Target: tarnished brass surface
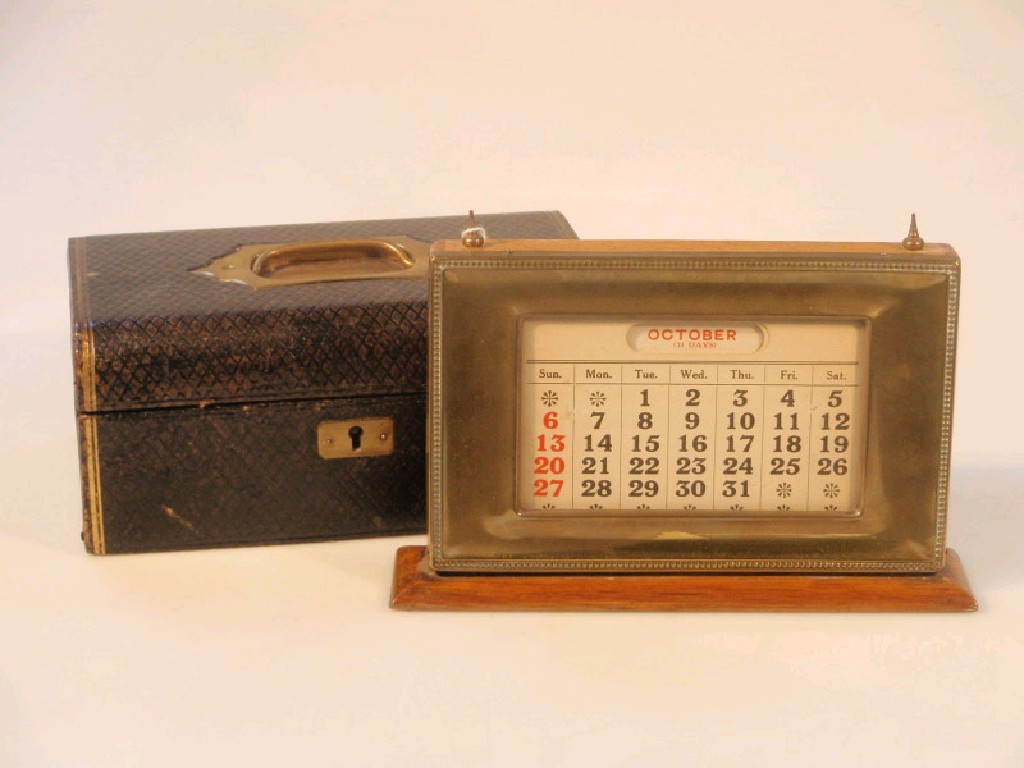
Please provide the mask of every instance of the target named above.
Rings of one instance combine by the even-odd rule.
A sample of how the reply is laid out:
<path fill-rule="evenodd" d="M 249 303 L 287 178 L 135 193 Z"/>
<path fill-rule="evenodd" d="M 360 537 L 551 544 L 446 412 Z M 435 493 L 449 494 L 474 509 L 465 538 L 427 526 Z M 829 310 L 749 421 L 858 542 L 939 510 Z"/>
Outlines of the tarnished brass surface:
<path fill-rule="evenodd" d="M 405 237 L 386 237 L 283 244 L 253 244 L 245 245 L 193 272 L 225 282 L 239 283 L 257 289 L 342 280 L 413 278 L 423 279 L 427 266 L 427 244 Z"/>
<path fill-rule="evenodd" d="M 429 518 L 431 564 L 437 571 L 728 571 L 935 572 L 943 566 L 945 541 L 960 259 L 949 245 L 927 244 L 909 254 L 900 243 L 766 243 L 671 241 L 494 241 L 469 249 L 454 240 L 437 243 L 432 250 L 430 279 Z M 520 320 L 529 317 L 589 318 L 595 316 L 678 316 L 748 320 L 783 318 L 861 318 L 869 324 L 868 383 L 862 511 L 856 517 L 803 519 L 766 515 L 757 518 L 647 516 L 521 515 L 515 504 Z"/>

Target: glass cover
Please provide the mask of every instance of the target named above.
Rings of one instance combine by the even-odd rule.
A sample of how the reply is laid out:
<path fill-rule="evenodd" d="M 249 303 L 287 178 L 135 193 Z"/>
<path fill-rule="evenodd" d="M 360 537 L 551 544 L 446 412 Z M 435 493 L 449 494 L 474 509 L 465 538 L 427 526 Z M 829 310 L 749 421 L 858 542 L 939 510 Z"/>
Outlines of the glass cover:
<path fill-rule="evenodd" d="M 516 510 L 522 515 L 684 515 L 728 517 L 856 516 L 860 511 L 864 472 L 868 324 L 864 319 L 838 320 L 637 318 L 527 318 L 520 324 L 518 472 Z"/>

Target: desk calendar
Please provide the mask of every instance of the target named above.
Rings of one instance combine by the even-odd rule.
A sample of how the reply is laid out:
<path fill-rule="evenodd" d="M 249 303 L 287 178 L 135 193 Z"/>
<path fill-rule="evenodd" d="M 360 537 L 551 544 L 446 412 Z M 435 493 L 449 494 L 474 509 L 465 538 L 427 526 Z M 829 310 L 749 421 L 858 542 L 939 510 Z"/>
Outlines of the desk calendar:
<path fill-rule="evenodd" d="M 974 605 L 955 554 L 945 549 L 960 260 L 949 245 L 923 243 L 913 224 L 907 239 L 894 243 L 488 240 L 478 230 L 432 247 L 430 272 L 429 491 L 429 547 L 398 554 L 393 605 L 409 608 L 903 610 L 970 610 Z"/>

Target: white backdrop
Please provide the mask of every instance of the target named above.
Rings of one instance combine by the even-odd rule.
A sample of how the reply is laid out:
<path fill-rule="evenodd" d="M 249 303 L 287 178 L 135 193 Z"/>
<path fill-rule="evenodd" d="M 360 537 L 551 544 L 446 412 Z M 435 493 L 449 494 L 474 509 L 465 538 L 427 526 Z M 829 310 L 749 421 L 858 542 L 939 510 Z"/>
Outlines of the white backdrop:
<path fill-rule="evenodd" d="M 1020 510 L 1024 499 L 1020 323 L 1024 96 L 1024 4 L 1017 2 L 506 2 L 15 2 L 0 3 L 0 141 L 2 461 L 0 468 L 0 765 L 212 764 L 235 758 L 253 765 L 300 764 L 789 765 L 877 763 L 1019 765 L 1024 762 L 1019 681 L 1024 670 Z M 583 237 L 899 240 L 916 210 L 924 239 L 953 243 L 964 260 L 950 533 L 983 604 L 975 616 L 441 616 L 392 614 L 385 606 L 395 540 L 101 559 L 81 553 L 64 248 L 70 235 L 457 213 L 472 207 L 482 212 L 560 208 Z"/>

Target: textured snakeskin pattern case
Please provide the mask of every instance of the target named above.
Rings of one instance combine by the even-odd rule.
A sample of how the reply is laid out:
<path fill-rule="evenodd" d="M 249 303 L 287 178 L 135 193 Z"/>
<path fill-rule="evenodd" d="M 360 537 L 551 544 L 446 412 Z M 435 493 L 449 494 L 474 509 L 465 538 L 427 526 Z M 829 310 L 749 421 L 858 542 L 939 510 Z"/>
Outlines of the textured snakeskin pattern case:
<path fill-rule="evenodd" d="M 346 280 L 257 290 L 192 272 L 244 244 L 308 242 L 352 238 L 403 236 L 424 242 L 458 237 L 466 218 L 464 216 L 98 236 L 69 241 L 76 396 L 84 506 L 83 540 L 90 553 L 123 553 L 303 541 L 422 532 L 425 528 L 425 494 L 426 282 L 415 279 Z M 324 422 L 377 416 L 392 418 L 394 450 L 390 455 L 325 460 L 318 451 L 317 427 Z M 560 212 L 479 215 L 478 222 L 494 237 L 564 238 L 576 236 Z"/>

